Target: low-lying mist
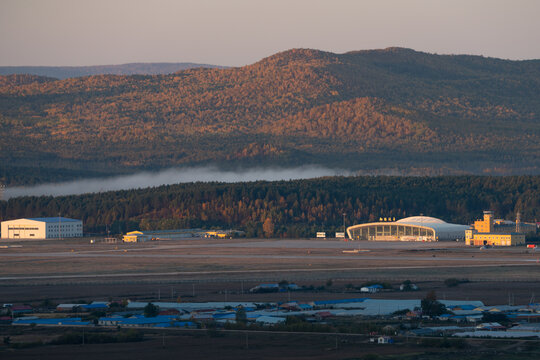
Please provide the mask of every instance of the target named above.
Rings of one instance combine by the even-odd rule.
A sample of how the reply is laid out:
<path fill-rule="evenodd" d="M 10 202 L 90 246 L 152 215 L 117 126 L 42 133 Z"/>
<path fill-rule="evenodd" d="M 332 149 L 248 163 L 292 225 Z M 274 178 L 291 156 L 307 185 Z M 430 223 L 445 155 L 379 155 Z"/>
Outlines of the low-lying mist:
<path fill-rule="evenodd" d="M 157 172 L 142 172 L 134 174 L 107 178 L 95 178 L 56 183 L 50 183 L 24 187 L 9 187 L 5 189 L 4 199 L 25 196 L 53 196 L 72 195 L 110 191 L 153 187 L 164 185 L 191 182 L 244 182 L 262 180 L 272 181 L 315 178 L 324 176 L 345 175 L 350 175 L 350 171 L 333 169 L 314 165 L 290 168 L 254 168 L 229 171 L 221 170 L 214 166 L 174 168 L 164 170 Z"/>

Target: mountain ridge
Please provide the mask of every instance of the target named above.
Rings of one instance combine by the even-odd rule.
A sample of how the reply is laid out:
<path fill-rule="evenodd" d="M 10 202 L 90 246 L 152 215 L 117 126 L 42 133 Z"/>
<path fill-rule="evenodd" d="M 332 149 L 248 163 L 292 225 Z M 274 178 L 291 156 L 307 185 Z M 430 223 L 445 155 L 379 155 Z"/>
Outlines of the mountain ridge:
<path fill-rule="evenodd" d="M 97 75 L 149 75 L 168 74 L 192 68 L 228 68 L 224 66 L 183 62 L 179 63 L 163 62 L 149 62 L 147 63 L 129 63 L 113 65 L 70 66 L 0 66 L 0 75 L 10 75 L 23 74 L 43 76 L 60 79 Z"/>
<path fill-rule="evenodd" d="M 214 163 L 236 165 L 295 165 L 309 163 L 353 169 L 401 168 L 427 168 L 426 173 L 448 168 L 450 173 L 503 174 L 540 173 L 540 60 L 527 61 L 495 60 L 478 56 L 435 55 L 407 49 L 390 48 L 337 54 L 311 49 L 293 49 L 275 54 L 247 66 L 231 68 L 193 68 L 165 75 L 100 75 L 52 81 L 41 78 L 9 81 L 0 76 L 0 127 L 8 136 L 0 145 L 0 159 L 8 166 L 29 166 L 37 160 L 46 167 L 86 169 L 96 166 L 125 171 L 173 166 Z"/>

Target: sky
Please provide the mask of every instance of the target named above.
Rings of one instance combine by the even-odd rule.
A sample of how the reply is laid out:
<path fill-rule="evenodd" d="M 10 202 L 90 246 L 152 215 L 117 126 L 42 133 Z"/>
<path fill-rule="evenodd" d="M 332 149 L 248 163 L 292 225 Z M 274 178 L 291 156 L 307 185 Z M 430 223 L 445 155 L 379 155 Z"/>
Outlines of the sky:
<path fill-rule="evenodd" d="M 340 53 L 357 50 L 376 49 L 397 46 L 438 54 L 470 54 L 509 59 L 540 59 L 540 0 L 241 0 L 0 0 L 0 66 L 42 65 L 47 66 L 72 66 L 118 64 L 133 62 L 190 62 L 231 66 L 251 64 L 275 53 L 293 48 L 310 48 Z"/>

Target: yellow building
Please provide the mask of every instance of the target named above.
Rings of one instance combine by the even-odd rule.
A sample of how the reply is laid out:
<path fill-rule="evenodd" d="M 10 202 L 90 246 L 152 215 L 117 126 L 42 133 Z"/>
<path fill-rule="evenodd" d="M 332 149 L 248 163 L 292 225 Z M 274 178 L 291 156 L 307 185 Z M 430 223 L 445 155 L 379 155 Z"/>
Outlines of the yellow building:
<path fill-rule="evenodd" d="M 131 231 L 133 232 L 128 232 L 127 234 L 123 236 L 123 242 L 134 242 L 145 241 L 147 237 L 143 232 L 137 231 Z"/>
<path fill-rule="evenodd" d="M 207 231 L 204 236 L 210 238 L 230 238 L 232 237 L 231 233 L 230 233 L 226 231 Z"/>
<path fill-rule="evenodd" d="M 509 246 L 525 244 L 525 234 L 519 233 L 500 233 L 494 232 L 494 226 L 493 211 L 484 211 L 484 219 L 475 221 L 473 228 L 465 231 L 465 239 L 466 245 L 477 246 L 489 245 L 494 246 Z"/>
<path fill-rule="evenodd" d="M 475 230 L 479 232 L 480 233 L 492 233 L 494 229 L 494 222 L 493 211 L 484 211 L 484 216 L 483 220 L 479 220 L 475 221 L 473 226 Z"/>

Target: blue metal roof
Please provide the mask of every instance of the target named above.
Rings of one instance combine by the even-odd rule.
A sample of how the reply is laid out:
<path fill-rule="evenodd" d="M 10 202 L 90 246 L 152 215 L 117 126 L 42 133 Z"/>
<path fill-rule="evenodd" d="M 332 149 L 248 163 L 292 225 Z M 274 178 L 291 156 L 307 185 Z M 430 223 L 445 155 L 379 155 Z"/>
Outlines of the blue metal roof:
<path fill-rule="evenodd" d="M 71 218 L 58 217 L 44 217 L 42 218 L 26 218 L 24 219 L 30 220 L 44 222 L 48 223 L 67 222 L 77 222 L 82 220 L 70 219 Z"/>
<path fill-rule="evenodd" d="M 88 325 L 91 323 L 87 321 L 81 321 L 81 318 L 64 318 L 42 319 L 27 319 L 22 318 L 14 320 L 13 324 L 25 324 L 29 325 L 33 323 L 37 325 Z"/>
<path fill-rule="evenodd" d="M 119 323 L 119 325 L 142 325 L 161 324 L 176 320 L 176 316 L 168 315 L 159 315 L 155 317 L 140 317 L 138 316 L 130 318 L 115 318 L 105 317 L 98 319 L 101 321 L 115 321 Z"/>
<path fill-rule="evenodd" d="M 236 314 L 235 312 L 231 312 L 229 313 L 219 313 L 213 314 L 213 318 L 216 319 L 234 319 L 236 318 Z"/>
<path fill-rule="evenodd" d="M 257 286 L 260 288 L 277 288 L 280 286 L 277 284 L 261 284 Z"/>
<path fill-rule="evenodd" d="M 108 308 L 108 305 L 106 304 L 101 304 L 97 303 L 99 304 L 93 304 L 83 305 L 79 306 L 84 309 L 103 309 Z"/>

